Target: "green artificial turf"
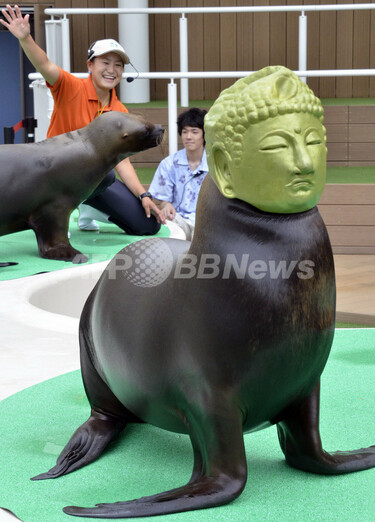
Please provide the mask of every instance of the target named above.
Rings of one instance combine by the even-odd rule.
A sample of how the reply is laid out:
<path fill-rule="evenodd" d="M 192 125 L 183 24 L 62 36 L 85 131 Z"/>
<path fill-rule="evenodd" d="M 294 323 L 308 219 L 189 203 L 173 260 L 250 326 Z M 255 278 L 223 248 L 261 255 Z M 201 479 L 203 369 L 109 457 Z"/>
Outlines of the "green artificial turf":
<path fill-rule="evenodd" d="M 89 408 L 80 378 L 80 371 L 76 371 L 31 387 L 0 402 L 1 461 L 0 506 L 12 510 L 23 522 L 60 522 L 72 520 L 61 511 L 65 505 L 92 506 L 99 502 L 112 502 L 137 498 L 180 486 L 189 480 L 192 469 L 192 451 L 188 436 L 167 432 L 146 424 L 130 426 L 110 448 L 95 462 L 75 472 L 57 479 L 34 482 L 29 479 L 53 466 L 58 455 L 76 428 L 88 418 Z M 250 521 L 315 522 L 370 522 L 374 520 L 375 508 L 375 469 L 339 476 L 323 476 L 305 473 L 287 466 L 279 446 L 275 427 L 244 436 L 248 468 L 248 482 L 241 496 L 228 505 L 198 511 L 151 518 L 155 520 L 177 522 Z M 332 352 L 322 377 L 321 412 L 321 431 L 324 447 L 328 451 L 360 448 L 375 444 L 375 421 L 374 408 L 375 386 L 375 329 L 363 330 L 336 330 Z"/>
<path fill-rule="evenodd" d="M 360 106 L 375 105 L 375 98 L 321 98 L 321 103 L 322 101 L 323 106 L 351 106 L 355 105 L 356 106 Z"/>
<path fill-rule="evenodd" d="M 334 184 L 368 183 L 375 183 L 375 166 L 367 166 L 365 167 L 327 167 L 327 183 Z M 150 184 L 153 178 L 156 168 L 147 167 L 141 168 L 137 167 L 136 170 L 142 184 Z"/>
<path fill-rule="evenodd" d="M 35 233 L 31 230 L 20 232 L 0 237 L 0 262 L 15 261 L 18 265 L 0 268 L 0 281 L 9 280 L 32 275 L 42 272 L 47 272 L 80 266 L 70 262 L 42 259 L 39 255 Z M 89 257 L 88 263 L 110 261 L 116 253 L 126 246 L 145 237 L 146 236 L 134 236 L 126 234 L 116 225 L 108 223 L 99 223 L 101 232 L 87 232 L 79 230 L 77 225 L 78 211 L 76 210 L 71 214 L 69 230 L 71 235 L 71 245 Z M 171 234 L 167 226 L 162 225 L 161 230 L 154 237 L 167 237 Z"/>
<path fill-rule="evenodd" d="M 168 100 L 154 100 L 146 103 L 125 103 L 126 107 L 130 110 L 134 108 L 168 108 Z M 189 107 L 186 107 L 186 110 L 193 107 L 203 108 L 207 108 L 211 107 L 215 100 L 189 100 Z M 180 101 L 178 99 L 177 106 L 181 107 Z"/>
<path fill-rule="evenodd" d="M 338 328 L 375 328 L 374 326 L 363 325 L 354 323 L 350 323 L 336 322 L 335 327 Z"/>
<path fill-rule="evenodd" d="M 361 167 L 327 167 L 327 183 L 336 184 L 346 184 L 369 183 L 375 183 L 375 166 L 365 166 Z"/>
<path fill-rule="evenodd" d="M 144 168 L 137 167 L 136 170 L 138 176 L 142 184 L 149 184 L 151 183 L 156 170 L 156 168 L 146 167 L 142 167 Z"/>

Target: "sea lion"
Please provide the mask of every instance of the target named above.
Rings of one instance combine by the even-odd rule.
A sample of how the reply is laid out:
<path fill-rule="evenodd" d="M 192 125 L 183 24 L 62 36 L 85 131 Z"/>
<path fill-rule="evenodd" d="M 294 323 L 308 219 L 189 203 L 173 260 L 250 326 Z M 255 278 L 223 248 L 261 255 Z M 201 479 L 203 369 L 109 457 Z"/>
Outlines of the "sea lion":
<path fill-rule="evenodd" d="M 91 194 L 110 170 L 123 159 L 137 152 L 154 147 L 161 141 L 164 131 L 162 127 L 145 121 L 141 117 L 119 112 L 110 112 L 101 115 L 84 128 L 48 139 L 37 143 L 0 146 L 0 190 L 2 194 L 2 203 L 0 209 L 0 236 L 28 229 L 34 230 L 37 239 L 40 256 L 44 258 L 69 261 L 76 263 L 86 262 L 88 258 L 70 245 L 68 237 L 69 216 L 74 209 Z"/>
<path fill-rule="evenodd" d="M 192 243 L 168 239 L 150 238 L 125 248 L 111 261 L 85 304 L 80 323 L 81 368 L 86 391 L 91 407 L 91 417 L 75 432 L 52 469 L 34 479 L 56 478 L 94 461 L 130 422 L 148 422 L 165 429 L 189 434 L 194 452 L 194 466 L 190 481 L 182 487 L 140 499 L 86 508 L 70 506 L 63 509 L 69 515 L 97 518 L 127 518 L 166 514 L 223 505 L 239 496 L 247 480 L 247 467 L 243 435 L 276 424 L 282 450 L 289 465 L 312 473 L 339 474 L 375 467 L 375 446 L 355 451 L 328 453 L 322 449 L 319 431 L 319 381 L 331 349 L 335 323 L 335 281 L 333 257 L 328 234 L 316 205 L 324 186 L 326 153 L 322 106 L 305 84 L 290 71 L 282 67 L 270 67 L 243 79 L 222 94 L 204 119 L 210 174 L 202 185 L 197 208 L 197 223 Z"/>

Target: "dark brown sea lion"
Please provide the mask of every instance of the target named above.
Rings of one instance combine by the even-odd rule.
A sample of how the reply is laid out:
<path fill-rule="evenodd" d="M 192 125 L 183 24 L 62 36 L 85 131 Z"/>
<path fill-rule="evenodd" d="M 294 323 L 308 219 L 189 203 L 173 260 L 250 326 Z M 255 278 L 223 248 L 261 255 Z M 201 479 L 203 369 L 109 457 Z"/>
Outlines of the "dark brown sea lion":
<path fill-rule="evenodd" d="M 284 216 L 264 213 L 238 200 L 227 200 L 220 193 L 208 176 L 201 189 L 197 223 L 206 222 L 208 216 L 214 218 L 215 228 L 223 234 L 212 234 L 212 227 L 197 227 L 192 244 L 170 239 L 149 238 L 122 250 L 109 265 L 85 305 L 80 324 L 81 365 L 86 390 L 92 409 L 90 419 L 77 430 L 52 469 L 36 479 L 54 478 L 77 469 L 96 459 L 128 423 L 146 421 L 165 429 L 189 434 L 194 452 L 194 469 L 189 484 L 174 490 L 133 501 L 99 505 L 93 508 L 68 507 L 63 510 L 72 515 L 102 518 L 122 518 L 164 514 L 220 505 L 235 499 L 245 487 L 247 471 L 243 434 L 276 424 L 281 447 L 290 465 L 314 473 L 337 474 L 375 467 L 375 447 L 355 452 L 327 453 L 322 449 L 319 432 L 319 387 L 320 377 L 328 357 L 334 333 L 335 311 L 335 283 L 332 253 L 326 230 L 316 207 L 306 212 Z M 167 259 L 170 275 L 158 285 L 136 273 L 140 253 L 146 259 Z"/>
<path fill-rule="evenodd" d="M 37 143 L 17 145 L 0 145 L 0 191 L 2 195 L 2 203 L 0 207 L 0 236 L 29 229 L 35 232 L 41 257 L 78 263 L 88 261 L 87 257 L 72 247 L 68 239 L 69 216 L 74 209 L 91 194 L 110 170 L 123 159 L 137 152 L 156 146 L 160 141 L 164 132 L 161 126 L 147 122 L 136 116 L 118 112 L 110 112 L 102 115 L 91 122 L 87 127 Z"/>
<path fill-rule="evenodd" d="M 129 423 L 144 421 L 168 430 L 189 434 L 194 452 L 194 466 L 190 481 L 181 487 L 136 500 L 98 505 L 94 508 L 68 507 L 63 510 L 70 515 L 98 518 L 126 518 L 166 514 L 222 505 L 238 497 L 246 484 L 247 467 L 243 435 L 276 424 L 281 448 L 290 466 L 313 473 L 341 474 L 375 467 L 375 446 L 355 451 L 327 453 L 322 447 L 319 429 L 319 400 L 320 378 L 330 352 L 335 326 L 335 281 L 332 251 L 326 229 L 315 204 L 324 186 L 326 150 L 321 106 L 297 77 L 283 68 L 269 68 L 241 81 L 233 105 L 231 92 L 224 91 L 224 105 L 210 109 L 205 126 L 211 177 L 206 177 L 199 195 L 196 226 L 192 243 L 169 239 L 150 238 L 124 248 L 110 263 L 86 302 L 80 321 L 81 366 L 85 388 L 91 407 L 91 416 L 73 435 L 53 468 L 35 479 L 54 478 L 73 471 L 95 460 Z M 250 91 L 248 115 L 243 105 L 247 87 Z M 216 129 L 221 141 L 212 136 L 210 124 L 217 119 Z M 220 119 L 227 114 L 232 122 Z"/>

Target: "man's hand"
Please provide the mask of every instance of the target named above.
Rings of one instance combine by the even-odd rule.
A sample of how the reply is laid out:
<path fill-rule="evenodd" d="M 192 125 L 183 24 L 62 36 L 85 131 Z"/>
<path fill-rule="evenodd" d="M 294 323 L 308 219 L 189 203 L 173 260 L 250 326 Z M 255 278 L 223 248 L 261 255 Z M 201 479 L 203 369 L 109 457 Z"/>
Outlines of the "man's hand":
<path fill-rule="evenodd" d="M 153 214 L 156 218 L 158 222 L 164 224 L 166 223 L 166 219 L 162 213 L 154 203 L 150 197 L 143 197 L 141 201 L 143 207 L 148 218 Z"/>
<path fill-rule="evenodd" d="M 172 203 L 168 202 L 164 202 L 166 203 L 161 207 L 161 212 L 164 218 L 165 219 L 172 220 L 175 218 L 176 214 L 176 210 Z"/>
<path fill-rule="evenodd" d="M 0 20 L 1 24 L 5 26 L 17 39 L 21 40 L 25 38 L 30 35 L 30 31 L 29 16 L 28 14 L 23 17 L 20 9 L 16 4 L 13 11 L 12 7 L 8 3 L 6 6 L 7 9 L 2 9 L 2 13 L 7 22 L 3 20 Z"/>

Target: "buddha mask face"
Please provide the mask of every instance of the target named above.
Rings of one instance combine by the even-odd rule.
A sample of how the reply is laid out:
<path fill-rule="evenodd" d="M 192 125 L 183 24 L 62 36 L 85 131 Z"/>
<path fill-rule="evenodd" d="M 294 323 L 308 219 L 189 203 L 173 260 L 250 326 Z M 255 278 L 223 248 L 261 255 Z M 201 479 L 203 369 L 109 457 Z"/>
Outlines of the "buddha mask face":
<path fill-rule="evenodd" d="M 260 79 L 263 85 L 257 90 L 265 97 L 254 101 L 254 87 L 256 83 L 250 82 L 251 102 L 246 109 L 238 104 L 227 109 L 230 116 L 227 120 L 223 119 L 223 110 L 214 112 L 212 119 L 208 118 L 208 129 L 207 144 L 210 172 L 222 194 L 229 198 L 238 198 L 251 204 L 261 210 L 274 213 L 294 213 L 309 210 L 317 204 L 325 185 L 326 171 L 326 139 L 325 130 L 322 124 L 322 109 L 319 101 L 294 73 L 282 67 L 272 67 L 261 71 L 273 72 Z M 234 90 L 233 96 L 244 96 L 244 89 Z M 231 98 L 227 95 L 231 88 L 226 91 L 225 106 Z M 214 127 L 218 127 L 218 140 Z M 210 150 L 211 139 L 215 140 Z M 238 123 L 234 121 L 238 115 Z M 231 140 L 227 137 L 232 133 Z M 221 120 L 218 126 L 217 119 Z M 220 140 L 226 134 L 226 138 Z"/>
<path fill-rule="evenodd" d="M 301 113 L 277 116 L 250 126 L 243 139 L 243 148 L 242 159 L 238 168 L 233 163 L 229 166 L 230 174 L 228 182 L 223 189 L 223 194 L 229 197 L 237 197 L 264 211 L 276 213 L 293 213 L 308 210 L 315 206 L 319 199 L 325 186 L 326 172 L 326 151 L 323 128 L 319 120 L 310 114 Z"/>

